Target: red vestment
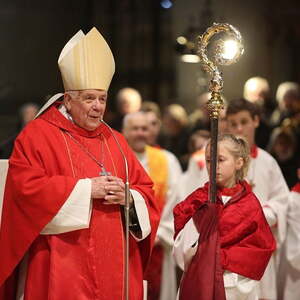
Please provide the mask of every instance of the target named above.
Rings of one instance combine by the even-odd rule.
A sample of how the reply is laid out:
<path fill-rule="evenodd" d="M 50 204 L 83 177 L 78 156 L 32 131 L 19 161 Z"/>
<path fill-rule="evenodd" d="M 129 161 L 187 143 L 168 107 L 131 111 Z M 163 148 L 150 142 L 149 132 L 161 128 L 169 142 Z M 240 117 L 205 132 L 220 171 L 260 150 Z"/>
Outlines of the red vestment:
<path fill-rule="evenodd" d="M 99 176 L 100 167 L 66 132 L 70 134 L 95 157 L 104 164 L 106 170 L 125 181 L 125 171 L 123 158 L 109 129 L 103 124 L 93 131 L 87 131 L 77 126 L 65 118 L 57 109 L 56 104 L 37 119 L 29 123 L 16 140 L 14 150 L 9 162 L 9 167 L 4 198 L 2 222 L 0 236 L 0 299 L 11 300 L 5 293 L 5 281 L 14 271 L 27 251 L 29 257 L 25 290 L 25 300 L 60 299 L 84 300 L 97 299 L 118 300 L 123 299 L 124 285 L 124 243 L 123 208 L 119 205 L 103 205 L 101 199 L 94 200 L 89 228 L 60 234 L 40 235 L 41 231 L 53 218 L 67 199 L 79 179 Z M 143 299 L 142 281 L 145 268 L 150 254 L 159 220 L 159 213 L 153 201 L 152 183 L 121 134 L 114 132 L 128 161 L 130 188 L 139 192 L 145 200 L 148 210 L 151 227 L 151 234 L 139 243 L 130 235 L 130 300 L 139 300 Z"/>
<path fill-rule="evenodd" d="M 260 280 L 263 274 L 271 256 L 276 247 L 276 243 L 265 218 L 260 204 L 256 196 L 252 193 L 251 188 L 247 182 L 243 181 L 238 189 L 228 202 L 224 206 L 221 197 L 221 191 L 218 191 L 217 202 L 213 210 L 211 210 L 208 204 L 208 183 L 204 187 L 198 189 L 190 195 L 182 202 L 174 208 L 175 238 L 192 216 L 196 227 L 199 231 L 202 216 L 202 218 L 213 211 L 217 214 L 217 227 L 213 225 L 207 236 L 202 236 L 201 231 L 198 243 L 198 249 L 189 266 L 185 273 L 188 274 L 190 282 L 184 284 L 183 288 L 188 289 L 193 286 L 191 295 L 203 295 L 200 300 L 223 299 L 214 296 L 220 290 L 213 290 L 216 284 L 218 289 L 218 284 L 215 279 L 219 279 L 219 274 L 220 267 L 224 270 L 236 273 L 251 279 Z M 204 253 L 200 253 L 201 249 L 216 249 L 220 254 L 219 260 L 214 258 L 216 252 Z M 215 248 L 210 244 L 205 246 L 211 239 L 219 244 Z M 181 291 L 181 295 L 189 295 L 189 290 Z M 202 259 L 195 267 L 195 263 L 201 254 Z M 193 296 L 182 297 L 179 299 L 194 299 Z M 214 236 L 217 229 L 219 236 Z M 190 274 L 190 267 L 195 274 Z M 212 290 L 206 291 L 211 286 Z M 206 219 L 207 223 L 211 219 Z"/>

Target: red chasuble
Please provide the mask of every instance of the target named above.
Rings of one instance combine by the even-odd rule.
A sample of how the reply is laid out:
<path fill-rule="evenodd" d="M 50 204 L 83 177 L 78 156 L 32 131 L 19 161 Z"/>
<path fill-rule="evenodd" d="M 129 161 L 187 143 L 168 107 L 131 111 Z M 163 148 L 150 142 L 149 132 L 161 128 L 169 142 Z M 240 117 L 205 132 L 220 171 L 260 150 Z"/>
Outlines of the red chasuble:
<path fill-rule="evenodd" d="M 5 192 L 0 238 L 0 299 L 15 299 L 7 293 L 15 291 L 15 287 L 9 290 L 9 284 L 15 284 L 13 274 L 26 252 L 29 256 L 25 292 L 25 300 L 53 299 L 58 300 L 88 300 L 92 299 L 115 300 L 123 299 L 124 287 L 124 226 L 122 218 L 123 208 L 119 205 L 103 205 L 101 199 L 94 199 L 90 224 L 89 228 L 60 234 L 40 235 L 41 231 L 53 218 L 67 199 L 79 179 L 99 176 L 100 168 L 73 138 L 74 138 L 105 166 L 106 171 L 125 180 L 125 171 L 123 159 L 111 133 L 105 125 L 101 125 L 94 131 L 87 131 L 78 127 L 64 117 L 54 105 L 37 119 L 29 123 L 16 140 L 14 151 L 10 159 Z M 159 214 L 153 200 L 152 183 L 130 149 L 122 135 L 115 133 L 128 160 L 130 188 L 136 190 L 142 194 L 146 202 L 151 224 L 151 234 L 139 243 L 130 234 L 130 300 L 139 300 L 143 299 L 142 281 L 145 268 L 148 260 L 158 224 Z"/>
<path fill-rule="evenodd" d="M 200 234 L 197 251 L 183 277 L 180 288 L 180 299 L 185 300 L 201 299 L 202 300 L 214 300 L 225 299 L 224 288 L 219 285 L 224 282 L 221 275 L 223 270 L 227 270 L 255 280 L 260 280 L 263 274 L 271 256 L 276 247 L 275 241 L 268 224 L 264 216 L 261 206 L 255 195 L 251 192 L 251 188 L 247 182 L 243 181 L 236 188 L 232 189 L 233 193 L 231 198 L 224 206 L 221 199 L 222 192 L 228 196 L 228 191 L 218 191 L 217 204 L 208 203 L 208 184 L 194 192 L 174 208 L 175 238 L 187 222 L 193 217 L 195 225 Z M 204 233 L 200 231 L 204 228 Z"/>

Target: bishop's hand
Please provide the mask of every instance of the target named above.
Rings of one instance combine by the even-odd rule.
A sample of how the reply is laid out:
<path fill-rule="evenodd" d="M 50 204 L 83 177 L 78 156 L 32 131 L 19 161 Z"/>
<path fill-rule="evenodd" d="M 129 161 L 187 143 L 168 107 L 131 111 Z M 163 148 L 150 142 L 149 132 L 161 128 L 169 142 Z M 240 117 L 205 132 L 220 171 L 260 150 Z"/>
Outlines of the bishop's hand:
<path fill-rule="evenodd" d="M 108 180 L 108 181 L 105 185 L 106 197 L 105 195 L 103 204 L 116 204 L 125 205 L 125 185 L 122 179 L 119 178 L 114 176 L 106 176 Z M 131 197 L 129 201 L 132 201 Z"/>
<path fill-rule="evenodd" d="M 108 182 L 108 176 L 101 176 L 97 177 L 91 178 L 92 185 L 91 192 L 91 198 L 94 199 L 104 199 L 107 194 L 107 190 L 106 192 L 105 186 Z"/>

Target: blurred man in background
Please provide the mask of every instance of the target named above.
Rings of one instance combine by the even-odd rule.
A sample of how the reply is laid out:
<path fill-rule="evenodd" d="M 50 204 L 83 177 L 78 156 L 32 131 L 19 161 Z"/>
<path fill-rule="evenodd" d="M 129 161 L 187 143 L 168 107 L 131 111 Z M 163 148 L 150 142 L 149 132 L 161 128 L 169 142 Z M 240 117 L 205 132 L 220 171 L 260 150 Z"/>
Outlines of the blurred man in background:
<path fill-rule="evenodd" d="M 39 109 L 38 105 L 34 103 L 25 103 L 25 104 L 21 106 L 19 114 L 19 121 L 17 125 L 17 129 L 15 133 L 14 133 L 9 137 L 7 139 L 0 143 L 0 159 L 8 159 L 10 156 L 12 152 L 15 140 L 20 131 L 32 120 L 33 120 Z"/>
<path fill-rule="evenodd" d="M 259 77 L 252 77 L 245 82 L 244 89 L 244 98 L 249 101 L 257 105 L 259 109 L 260 117 L 260 121 L 259 126 L 256 131 L 255 141 L 258 146 L 264 149 L 267 147 L 272 128 L 271 127 L 271 116 L 276 107 L 276 103 L 271 97 L 271 92 L 269 84 L 266 78 Z"/>
<path fill-rule="evenodd" d="M 180 164 L 174 155 L 168 151 L 155 147 L 149 146 L 149 135 L 153 143 L 154 137 L 149 120 L 149 113 L 138 112 L 125 115 L 123 126 L 123 133 L 128 143 L 135 153 L 138 159 L 154 183 L 155 199 L 162 213 L 155 244 L 145 278 L 148 282 L 148 300 L 172 300 L 176 298 L 177 287 L 176 282 L 175 265 L 172 254 L 173 240 L 173 217 L 172 210 L 176 203 L 176 189 L 181 172 Z"/>
<path fill-rule="evenodd" d="M 126 87 L 119 90 L 116 96 L 116 106 L 117 112 L 110 124 L 112 128 L 116 130 L 121 131 L 123 122 L 123 119 L 126 114 L 135 112 L 139 111 L 141 107 L 142 99 L 141 95 L 138 90 L 135 89 L 131 87 Z"/>

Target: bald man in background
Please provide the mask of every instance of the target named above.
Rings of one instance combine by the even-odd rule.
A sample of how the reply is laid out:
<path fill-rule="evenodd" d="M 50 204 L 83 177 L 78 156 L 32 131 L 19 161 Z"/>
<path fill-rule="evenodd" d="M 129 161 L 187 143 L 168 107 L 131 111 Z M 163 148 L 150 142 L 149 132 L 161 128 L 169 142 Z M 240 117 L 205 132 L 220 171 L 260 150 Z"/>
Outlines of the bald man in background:
<path fill-rule="evenodd" d="M 143 112 L 129 113 L 125 116 L 123 124 L 123 134 L 138 159 L 152 180 L 154 184 L 155 201 L 161 212 L 161 218 L 155 241 L 155 245 L 153 249 L 149 265 L 147 269 L 145 278 L 148 282 L 148 300 L 172 300 L 176 299 L 176 293 L 177 289 L 176 280 L 175 264 L 172 253 L 173 241 L 173 217 L 172 210 L 176 203 L 176 188 L 178 184 L 178 179 L 181 175 L 182 171 L 178 159 L 169 151 L 148 145 L 153 135 L 150 128 L 150 120 L 147 113 Z"/>
<path fill-rule="evenodd" d="M 116 96 L 117 113 L 116 114 L 113 121 L 111 122 L 110 126 L 116 130 L 121 131 L 123 122 L 123 119 L 125 115 L 139 111 L 141 107 L 142 99 L 141 95 L 138 90 L 135 89 L 131 87 L 126 87 L 119 90 Z"/>

